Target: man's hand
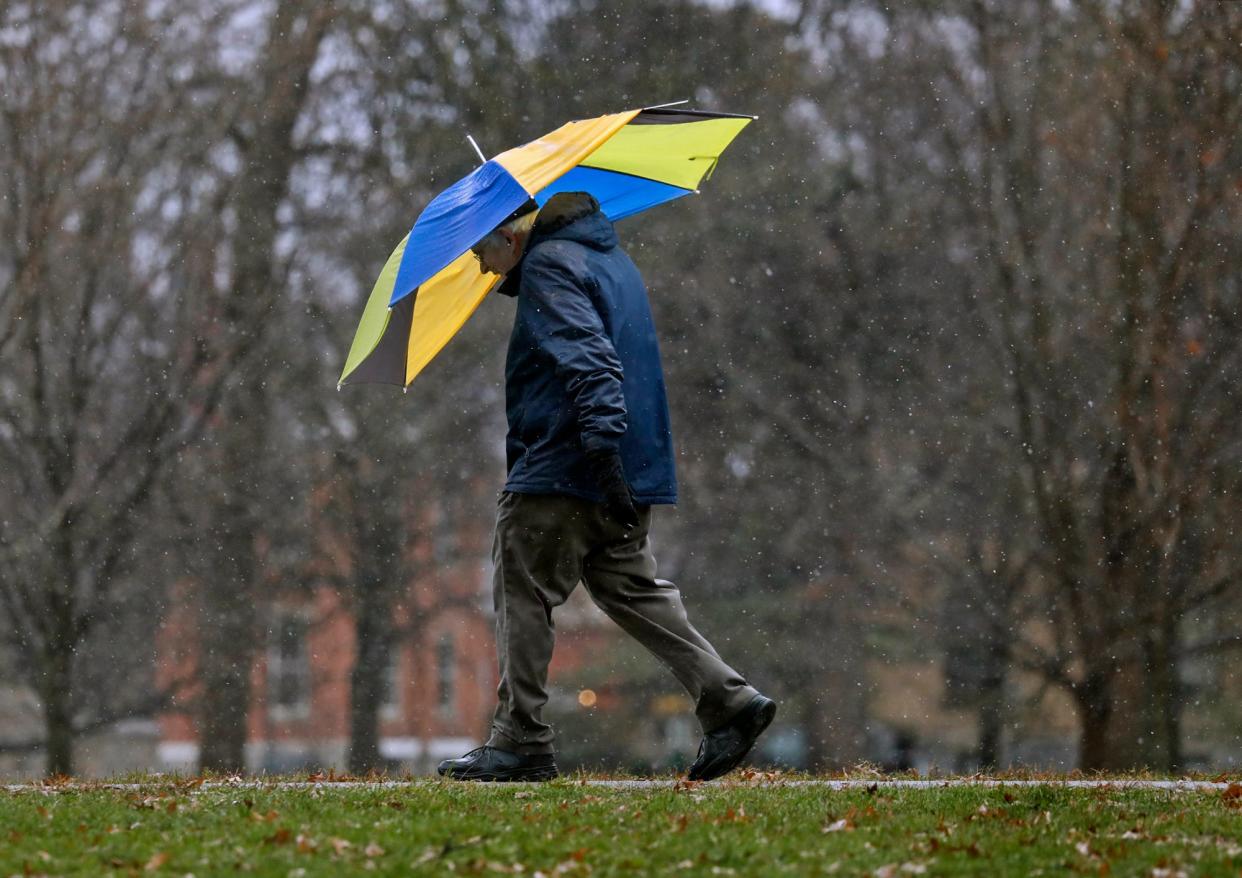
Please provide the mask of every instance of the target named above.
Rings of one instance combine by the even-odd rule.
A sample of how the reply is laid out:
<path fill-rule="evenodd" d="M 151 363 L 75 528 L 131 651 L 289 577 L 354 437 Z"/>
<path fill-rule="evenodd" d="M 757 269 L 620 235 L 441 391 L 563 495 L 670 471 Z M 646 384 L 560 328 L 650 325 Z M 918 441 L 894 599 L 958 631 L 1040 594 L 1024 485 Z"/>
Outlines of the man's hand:
<path fill-rule="evenodd" d="M 588 452 L 587 457 L 596 480 L 605 496 L 604 505 L 609 515 L 628 529 L 636 529 L 640 524 L 628 484 L 625 478 L 620 453 L 614 449 L 604 451 Z"/>

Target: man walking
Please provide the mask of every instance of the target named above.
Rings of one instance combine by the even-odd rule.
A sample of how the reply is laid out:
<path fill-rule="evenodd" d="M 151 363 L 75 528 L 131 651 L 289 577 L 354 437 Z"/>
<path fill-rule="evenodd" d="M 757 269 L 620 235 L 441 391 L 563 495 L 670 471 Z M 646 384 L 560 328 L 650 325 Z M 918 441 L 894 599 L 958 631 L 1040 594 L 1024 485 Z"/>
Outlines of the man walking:
<path fill-rule="evenodd" d="M 498 291 L 518 298 L 506 367 L 508 478 L 499 503 L 494 546 L 496 634 L 500 676 L 497 705 L 486 745 L 439 765 L 439 774 L 462 780 L 546 780 L 556 776 L 552 728 L 541 719 L 554 640 L 552 613 L 582 581 L 601 610 L 667 665 L 694 700 L 705 735 L 688 778 L 708 781 L 736 768 L 772 720 L 777 706 L 747 683 L 689 623 L 677 587 L 659 578 L 647 537 L 652 505 L 676 503 L 676 485 L 665 387 L 645 285 L 595 198 L 586 193 L 559 193 L 538 210 L 531 201 L 472 248 L 484 271 L 506 276 Z"/>

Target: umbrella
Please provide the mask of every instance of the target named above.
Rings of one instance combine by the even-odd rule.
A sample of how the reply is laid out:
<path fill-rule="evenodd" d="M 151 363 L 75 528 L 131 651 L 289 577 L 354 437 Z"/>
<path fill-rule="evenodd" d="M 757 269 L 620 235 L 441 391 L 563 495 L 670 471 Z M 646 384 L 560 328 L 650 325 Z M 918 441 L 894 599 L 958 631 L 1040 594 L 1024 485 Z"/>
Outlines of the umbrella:
<path fill-rule="evenodd" d="M 640 109 L 571 122 L 531 142 L 499 154 L 436 196 L 419 216 L 410 232 L 396 247 L 375 282 L 338 384 L 381 383 L 406 387 L 457 332 L 500 278 L 482 271 L 469 249 L 532 197 L 540 206 L 559 191 L 586 191 L 596 197 L 604 213 L 614 221 L 694 192 L 713 169 L 722 151 L 755 117 L 666 107 Z"/>

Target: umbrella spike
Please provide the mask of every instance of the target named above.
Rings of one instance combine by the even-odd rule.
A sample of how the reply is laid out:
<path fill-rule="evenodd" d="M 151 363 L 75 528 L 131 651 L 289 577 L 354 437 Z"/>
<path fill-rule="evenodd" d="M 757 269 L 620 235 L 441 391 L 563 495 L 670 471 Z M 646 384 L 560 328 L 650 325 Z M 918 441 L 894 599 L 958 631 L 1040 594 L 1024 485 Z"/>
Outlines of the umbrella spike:
<path fill-rule="evenodd" d="M 466 138 L 478 156 L 481 163 L 486 164 L 487 159 L 479 146 L 473 137 L 473 136 L 467 133 Z"/>

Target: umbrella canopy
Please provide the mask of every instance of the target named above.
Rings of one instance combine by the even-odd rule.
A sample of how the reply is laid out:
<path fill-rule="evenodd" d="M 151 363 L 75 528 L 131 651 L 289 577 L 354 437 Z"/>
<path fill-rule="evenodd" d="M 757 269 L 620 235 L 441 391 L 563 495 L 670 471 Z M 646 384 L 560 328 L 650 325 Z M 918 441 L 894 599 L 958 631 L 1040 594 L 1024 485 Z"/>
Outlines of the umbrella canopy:
<path fill-rule="evenodd" d="M 536 140 L 494 157 L 435 197 L 391 254 L 371 292 L 339 383 L 381 383 L 407 386 L 461 327 L 500 278 L 482 271 L 469 248 L 532 197 L 540 206 L 559 191 L 591 192 L 609 219 L 616 220 L 694 192 L 715 165 L 722 151 L 754 117 L 670 108 L 648 108 L 571 122 Z"/>

